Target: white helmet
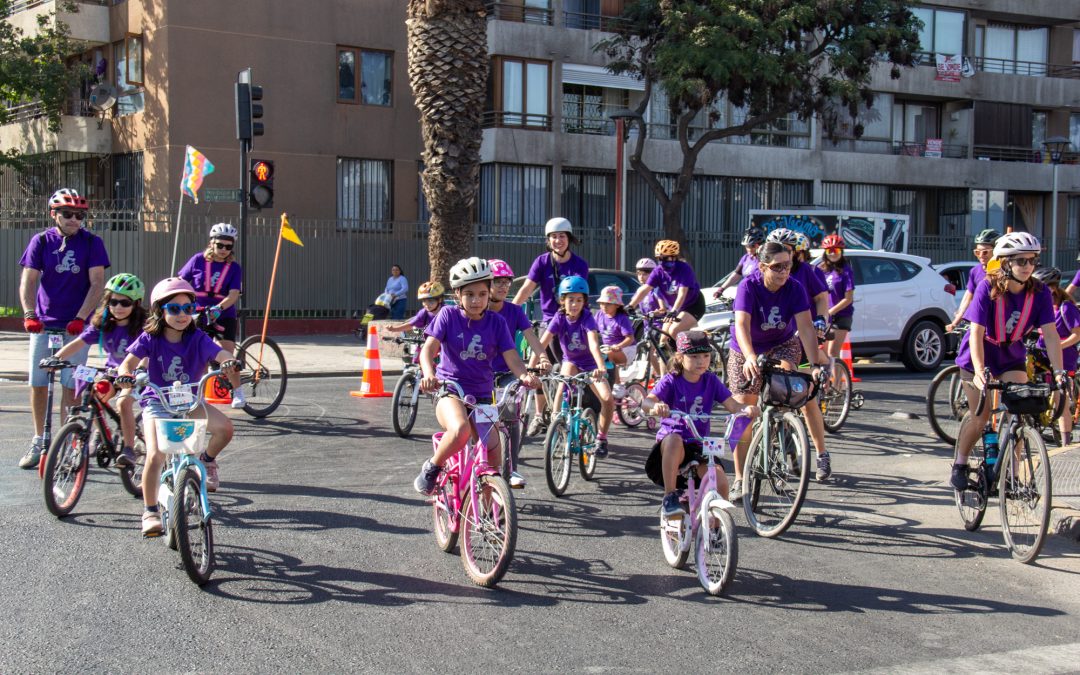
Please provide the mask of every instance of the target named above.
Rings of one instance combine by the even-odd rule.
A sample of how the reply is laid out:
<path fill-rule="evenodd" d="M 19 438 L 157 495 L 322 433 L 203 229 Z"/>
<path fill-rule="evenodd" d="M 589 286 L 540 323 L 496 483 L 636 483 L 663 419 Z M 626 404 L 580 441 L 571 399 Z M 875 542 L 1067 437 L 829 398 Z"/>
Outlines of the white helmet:
<path fill-rule="evenodd" d="M 795 247 L 798 242 L 798 233 L 792 230 L 785 228 L 776 228 L 768 233 L 766 237 L 766 242 L 776 242 L 788 246 Z"/>
<path fill-rule="evenodd" d="M 209 234 L 209 238 L 227 238 L 235 240 L 238 235 L 237 229 L 228 223 L 217 223 L 211 227 Z"/>
<path fill-rule="evenodd" d="M 656 268 L 657 264 L 655 260 L 651 258 L 646 257 L 638 260 L 635 267 L 636 270 L 651 270 Z"/>
<path fill-rule="evenodd" d="M 456 289 L 478 281 L 489 281 L 494 278 L 486 259 L 474 256 L 469 258 L 460 260 L 451 268 L 449 276 L 451 288 Z"/>
<path fill-rule="evenodd" d="M 572 224 L 566 218 L 560 217 L 556 217 L 548 220 L 545 226 L 545 237 L 553 233 L 564 232 L 568 234 L 573 234 Z"/>
<path fill-rule="evenodd" d="M 1013 232 L 1000 236 L 995 243 L 993 252 L 993 256 L 999 259 L 1023 253 L 1034 253 L 1038 254 L 1042 251 L 1042 247 L 1038 239 L 1034 236 L 1025 232 Z"/>

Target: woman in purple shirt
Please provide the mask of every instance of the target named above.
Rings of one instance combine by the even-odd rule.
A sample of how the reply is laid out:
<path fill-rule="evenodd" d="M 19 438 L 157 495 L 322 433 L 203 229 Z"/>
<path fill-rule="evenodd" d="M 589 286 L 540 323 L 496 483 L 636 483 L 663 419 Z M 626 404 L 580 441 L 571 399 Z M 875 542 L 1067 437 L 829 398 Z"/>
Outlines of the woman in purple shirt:
<path fill-rule="evenodd" d="M 963 337 L 956 360 L 970 407 L 970 415 L 962 425 L 958 437 L 950 482 L 956 490 L 965 490 L 968 483 L 968 455 L 982 432 L 991 413 L 991 406 L 985 406 L 981 415 L 975 416 L 977 405 L 977 392 L 984 388 L 984 369 L 989 369 L 991 377 L 1002 382 L 1027 383 L 1026 353 L 1022 337 L 1034 327 L 1042 331 L 1056 380 L 1064 380 L 1063 359 L 1060 339 L 1056 328 L 1052 297 L 1049 289 L 1033 276 L 1041 250 L 1040 241 L 1029 233 L 1015 232 L 1000 236 L 994 247 L 994 259 L 1000 262 L 1000 267 L 989 272 L 976 290 L 972 302 L 964 316 L 972 326 Z"/>
<path fill-rule="evenodd" d="M 1060 286 L 1062 275 L 1058 268 L 1041 268 L 1032 275 L 1050 289 L 1055 309 L 1055 324 L 1062 348 L 1063 367 L 1072 377 L 1075 373 L 1078 362 L 1078 351 L 1076 346 L 1080 339 L 1080 311 Z M 1072 443 L 1073 410 L 1075 403 L 1071 396 L 1071 388 L 1066 389 L 1065 413 L 1059 417 L 1059 427 L 1062 445 L 1068 445 Z M 1037 343 L 1038 347 L 1045 350 L 1046 346 L 1045 338 L 1041 337 Z"/>
<path fill-rule="evenodd" d="M 654 289 L 658 290 L 661 304 L 668 309 L 664 331 L 672 336 L 696 326 L 705 311 L 705 301 L 698 282 L 691 266 L 680 259 L 681 245 L 675 240 L 659 240 L 655 246 L 654 252 L 659 264 L 653 271 L 645 283 L 640 287 L 627 305 L 629 309 L 635 308 Z"/>

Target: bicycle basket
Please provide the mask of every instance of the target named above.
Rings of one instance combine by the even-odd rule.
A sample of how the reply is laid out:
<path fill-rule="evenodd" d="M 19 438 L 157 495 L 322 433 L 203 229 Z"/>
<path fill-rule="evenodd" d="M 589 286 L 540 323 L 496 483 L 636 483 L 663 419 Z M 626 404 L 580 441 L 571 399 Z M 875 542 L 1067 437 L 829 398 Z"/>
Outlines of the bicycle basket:
<path fill-rule="evenodd" d="M 762 391 L 762 397 L 769 405 L 793 408 L 802 408 L 809 400 L 812 389 L 812 378 L 808 375 L 801 373 L 786 371 L 772 371 L 765 380 Z"/>
<path fill-rule="evenodd" d="M 1002 401 L 1007 410 L 1013 414 L 1037 415 L 1047 410 L 1049 406 L 1050 388 L 1045 384 L 1014 384 L 1005 388 L 1002 393 Z"/>
<path fill-rule="evenodd" d="M 200 419 L 157 419 L 155 424 L 158 447 L 161 452 L 168 454 L 197 454 L 205 450 L 207 439 L 207 421 Z"/>

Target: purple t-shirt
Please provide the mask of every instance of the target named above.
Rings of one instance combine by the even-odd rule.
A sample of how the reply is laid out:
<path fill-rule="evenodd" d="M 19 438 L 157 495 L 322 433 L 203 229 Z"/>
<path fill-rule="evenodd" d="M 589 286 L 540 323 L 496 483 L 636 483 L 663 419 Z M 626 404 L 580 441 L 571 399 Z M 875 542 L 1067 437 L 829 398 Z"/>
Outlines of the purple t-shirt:
<path fill-rule="evenodd" d="M 422 308 L 415 316 L 410 319 L 407 323 L 415 329 L 422 330 L 426 328 L 434 319 L 437 313 L 429 312 L 426 308 Z"/>
<path fill-rule="evenodd" d="M 1010 370 L 1021 370 L 1025 369 L 1026 353 L 1022 337 L 1030 328 L 1056 322 L 1050 289 L 1044 287 L 1034 298 L 1030 315 L 1018 338 L 1007 347 L 992 344 L 987 338 L 983 340 L 984 362 L 995 378 Z M 1005 341 L 1012 335 L 1023 309 L 1025 293 L 1006 293 L 1003 297 L 1004 301 L 1005 335 L 997 335 L 995 314 L 997 302 L 990 299 L 991 283 L 985 280 L 977 287 L 972 301 L 963 317 L 970 322 L 984 327 L 988 338 Z M 968 332 L 963 337 L 955 363 L 963 369 L 973 373 L 974 367 L 971 358 Z"/>
<path fill-rule="evenodd" d="M 660 308 L 657 289 L 653 289 L 642 299 L 638 305 L 639 310 L 643 314 L 648 314 Z"/>
<path fill-rule="evenodd" d="M 569 259 L 564 263 L 556 263 L 558 271 L 557 279 L 552 264 L 552 253 L 548 252 L 537 257 L 528 271 L 527 278 L 539 286 L 542 315 L 545 322 L 557 313 L 559 306 L 556 292 L 560 280 L 568 276 L 579 276 L 584 279 L 588 279 L 589 267 L 586 261 L 572 252 Z"/>
<path fill-rule="evenodd" d="M 623 312 L 618 312 L 613 316 L 609 316 L 602 311 L 595 315 L 595 320 L 600 336 L 602 345 L 614 345 L 620 343 L 627 337 L 633 337 L 634 333 L 633 325 L 628 315 Z"/>
<path fill-rule="evenodd" d="M 188 281 L 195 288 L 197 297 L 197 304 L 204 306 L 210 306 L 218 304 L 226 298 L 231 290 L 242 291 L 242 272 L 240 266 L 235 262 L 229 263 L 213 261 L 209 262 L 210 274 L 208 280 L 206 273 L 207 262 L 203 253 L 198 253 L 191 258 L 181 269 L 178 273 L 179 277 Z M 236 318 L 236 304 L 223 310 L 221 316 L 225 318 Z M 220 282 L 219 292 L 215 294 L 214 290 Z M 221 276 L 224 271 L 225 277 L 221 282 Z"/>
<path fill-rule="evenodd" d="M 102 239 L 84 229 L 66 239 L 53 227 L 32 237 L 20 260 L 21 267 L 39 270 L 41 274 L 36 300 L 36 313 L 46 327 L 52 329 L 65 328 L 66 324 L 76 318 L 90 288 L 89 270 L 94 267 L 109 268 L 110 262 Z"/>
<path fill-rule="evenodd" d="M 689 290 L 680 310 L 684 310 L 692 305 L 697 299 L 700 293 L 700 286 L 690 265 L 682 261 L 675 261 L 671 270 L 667 270 L 662 264 L 657 266 L 650 274 L 646 284 L 659 291 L 663 296 L 670 307 L 675 301 L 679 289 L 685 287 Z"/>
<path fill-rule="evenodd" d="M 735 312 L 743 311 L 750 315 L 750 334 L 754 349 L 759 355 L 766 352 L 790 339 L 796 332 L 795 316 L 799 313 L 810 309 L 810 301 L 802 285 L 792 277 L 775 292 L 768 290 L 761 275 L 752 275 L 743 279 L 738 286 L 733 308 Z M 730 348 L 742 353 L 736 335 L 737 331 L 731 330 Z"/>
<path fill-rule="evenodd" d="M 829 304 L 830 308 L 834 306 L 844 299 L 848 291 L 853 291 L 855 287 L 851 266 L 847 265 L 842 268 L 835 269 L 825 274 L 827 287 L 829 292 Z M 852 316 L 854 312 L 853 302 L 834 316 L 839 317 L 843 317 Z"/>
<path fill-rule="evenodd" d="M 96 346 L 100 344 L 105 353 L 106 359 L 106 367 L 113 368 L 118 366 L 126 358 L 128 346 L 135 340 L 131 337 L 128 326 L 116 326 L 102 334 L 100 330 L 92 325 L 87 325 L 83 332 L 79 335 L 79 339 L 91 346 L 91 354 L 97 354 Z"/>
<path fill-rule="evenodd" d="M 733 395 L 715 373 L 707 372 L 695 383 L 691 383 L 683 377 L 670 373 L 662 377 L 654 386 L 650 393 L 673 410 L 696 415 L 708 415 L 715 404 L 721 404 Z M 694 437 L 681 421 L 669 417 L 662 420 L 656 436 L 657 443 L 673 432 L 679 433 L 685 442 L 695 441 Z M 710 434 L 710 422 L 706 420 L 693 420 L 697 430 L 703 438 Z"/>
<path fill-rule="evenodd" d="M 966 290 L 974 295 L 974 293 L 978 286 L 986 277 L 986 271 L 982 264 L 976 264 L 969 273 Z M 1078 272 L 1078 277 L 1080 277 L 1080 272 Z"/>
<path fill-rule="evenodd" d="M 148 358 L 148 373 L 150 382 L 159 387 L 171 386 L 176 380 L 184 384 L 196 384 L 204 374 L 210 361 L 223 350 L 204 331 L 196 330 L 184 334 L 179 342 L 174 343 L 167 340 L 163 335 L 155 337 L 142 332 L 127 349 L 127 353 L 142 358 Z M 151 398 L 157 398 L 150 391 Z"/>
<path fill-rule="evenodd" d="M 504 301 L 500 310 L 496 313 L 503 318 L 506 323 L 512 338 L 516 338 L 517 332 L 530 329 L 532 325 L 525 313 L 524 309 L 519 306 L 508 301 Z M 509 370 L 501 352 L 495 357 L 493 368 L 495 372 L 504 372 Z"/>
<path fill-rule="evenodd" d="M 735 271 L 743 277 L 745 277 L 759 270 L 759 260 L 756 256 L 749 253 L 745 253 L 740 259 Z"/>
<path fill-rule="evenodd" d="M 441 309 L 432 323 L 427 328 L 424 334 L 436 338 L 441 344 L 441 357 L 436 369 L 437 379 L 454 381 L 462 388 L 465 394 L 479 398 L 491 396 L 494 388 L 494 362 L 496 356 L 515 347 L 505 320 L 495 312 L 485 311 L 479 320 L 471 320 L 459 306 L 446 306 Z"/>
<path fill-rule="evenodd" d="M 548 325 L 546 329 L 558 338 L 563 352 L 564 361 L 572 362 L 582 372 L 591 372 L 597 369 L 596 361 L 589 348 L 588 332 L 593 331 L 598 331 L 598 326 L 590 311 L 586 307 L 576 320 L 571 320 L 563 313 L 557 313 Z"/>
<path fill-rule="evenodd" d="M 1074 303 L 1067 301 L 1059 306 L 1056 312 L 1055 324 L 1059 337 L 1063 340 L 1070 336 L 1075 328 L 1080 327 L 1080 310 Z M 1078 363 L 1078 352 L 1077 345 L 1063 348 L 1063 366 L 1066 371 L 1075 371 Z M 1037 346 L 1044 349 L 1046 345 L 1043 337 L 1039 337 Z"/>

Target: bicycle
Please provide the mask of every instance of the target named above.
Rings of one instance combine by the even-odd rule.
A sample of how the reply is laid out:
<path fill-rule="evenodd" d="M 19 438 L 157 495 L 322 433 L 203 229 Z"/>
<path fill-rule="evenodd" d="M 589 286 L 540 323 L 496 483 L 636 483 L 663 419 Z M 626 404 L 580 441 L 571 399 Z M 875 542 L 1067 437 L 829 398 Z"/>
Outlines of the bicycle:
<path fill-rule="evenodd" d="M 518 378 L 503 387 L 497 387 L 495 399 L 499 415 L 498 427 L 503 455 L 501 474 L 509 484 L 512 473 L 516 470 L 530 415 L 529 399 L 528 394 L 533 391 L 526 388 Z M 506 371 L 495 373 L 495 383 L 499 382 L 512 373 Z M 528 368 L 527 372 L 538 375 L 543 371 L 537 368 Z M 525 487 L 512 485 L 510 487 Z"/>
<path fill-rule="evenodd" d="M 584 393 L 592 377 L 590 373 L 580 373 L 572 376 L 553 374 L 541 379 L 548 379 L 563 386 L 563 391 L 559 410 L 554 416 L 548 429 L 544 444 L 545 454 L 545 475 L 549 489 L 553 495 L 558 497 L 564 494 L 569 483 L 572 458 L 577 457 L 581 476 L 587 481 L 593 480 L 596 468 L 597 424 L 595 413 L 583 405 Z"/>
<path fill-rule="evenodd" d="M 820 386 L 818 404 L 821 410 L 825 429 L 831 433 L 838 433 L 850 413 L 851 409 L 855 407 L 853 383 L 851 372 L 846 363 L 842 360 L 833 359 L 833 368 L 828 377 Z M 818 343 L 820 348 L 828 341 L 834 339 L 835 334 L 830 326 L 823 337 L 818 337 Z"/>
<path fill-rule="evenodd" d="M 970 406 L 963 388 L 959 367 L 954 364 L 943 369 L 932 379 L 927 392 L 927 416 L 932 429 L 941 440 L 950 445 L 955 445 L 960 426 Z M 961 333 L 968 331 L 970 326 L 966 322 L 955 329 Z"/>
<path fill-rule="evenodd" d="M 781 369 L 779 361 L 760 355 L 757 362 L 762 373 L 763 385 L 760 400 L 761 416 L 754 426 L 745 462 L 742 501 L 747 521 L 759 536 L 774 538 L 786 531 L 796 518 L 807 493 L 810 470 L 810 455 L 806 424 L 797 411 L 811 401 L 820 387 L 820 379 L 803 373 Z"/>
<path fill-rule="evenodd" d="M 240 386 L 247 400 L 243 410 L 254 418 L 263 418 L 274 412 L 282 402 L 286 390 L 288 375 L 286 363 L 281 349 L 270 336 L 252 335 L 237 345 L 233 357 L 243 365 L 239 371 Z M 217 341 L 223 338 L 222 328 L 211 321 L 205 307 L 198 307 L 196 319 L 197 326 Z M 227 398 L 232 389 L 219 378 L 215 378 L 211 386 L 215 398 Z"/>
<path fill-rule="evenodd" d="M 662 320 L 656 317 L 634 314 L 635 330 L 641 325 L 643 333 L 642 339 L 637 343 L 637 357 L 621 370 L 626 392 L 625 396 L 616 402 L 616 414 L 621 422 L 629 428 L 635 428 L 645 420 L 649 429 L 655 430 L 656 420 L 651 416 L 646 416 L 640 407 L 656 377 L 652 366 L 653 358 L 666 362 L 670 354 L 664 343 L 665 338 L 674 339 L 662 330 Z"/>
<path fill-rule="evenodd" d="M 402 438 L 409 438 L 417 416 L 419 399 L 421 394 L 419 384 L 422 377 L 419 362 L 420 347 L 426 339 L 422 334 L 393 337 L 383 337 L 382 340 L 404 345 L 405 353 L 403 357 L 404 369 L 395 386 L 391 402 L 392 410 L 392 422 L 395 432 Z"/>
<path fill-rule="evenodd" d="M 1054 388 L 1044 383 L 1030 383 L 1021 384 L 990 382 L 990 372 L 985 370 L 986 385 L 980 393 L 975 416 L 966 415 L 965 424 L 980 415 L 987 402 L 987 391 L 1001 391 L 1001 406 L 1005 411 L 998 424 L 999 452 L 988 457 L 984 441 L 977 442 L 968 456 L 968 484 L 964 490 L 954 490 L 955 501 L 966 531 L 976 531 L 982 522 L 989 499 L 998 496 L 1004 541 L 1013 557 L 1021 563 L 1030 563 L 1036 558 L 1046 540 L 1052 500 L 1051 468 L 1045 445 L 1034 419 L 1050 407 L 1050 394 Z"/>
<path fill-rule="evenodd" d="M 459 535 L 464 535 L 465 542 L 459 549 L 467 575 L 479 586 L 494 587 L 504 575 L 513 559 L 517 534 L 517 517 L 513 495 L 507 483 L 495 468 L 488 464 L 485 434 L 474 444 L 470 441 L 446 461 L 436 483 L 436 490 L 431 499 L 436 543 L 443 552 L 451 552 L 458 541 Z M 489 425 L 489 431 L 498 423 L 498 411 L 494 405 L 480 405 L 466 395 L 455 382 L 441 382 L 442 391 L 453 390 L 461 399 L 474 423 Z M 437 449 L 444 432 L 437 432 L 432 437 L 433 447 Z"/>
<path fill-rule="evenodd" d="M 69 515 L 79 500 L 86 483 L 91 447 L 95 447 L 98 466 L 105 469 L 119 456 L 123 445 L 119 414 L 99 398 L 98 394 L 108 393 L 112 388 L 108 381 L 98 379 L 99 370 L 56 359 L 44 359 L 40 366 L 50 369 L 75 368 L 74 378 L 88 384 L 82 391 L 80 403 L 71 408 L 71 415 L 58 433 L 45 461 L 43 472 L 43 489 L 45 504 L 50 513 L 59 518 Z M 137 419 L 134 449 L 137 460 L 135 466 L 120 469 L 121 482 L 128 493 L 137 498 L 142 497 L 141 480 L 146 451 L 140 423 Z M 97 389 L 98 384 L 105 385 L 101 390 Z"/>
<path fill-rule="evenodd" d="M 735 422 L 741 415 L 733 415 L 728 418 L 725 434 L 721 437 L 701 437 L 693 421 L 710 419 L 710 415 L 692 415 L 672 410 L 672 417 L 681 420 L 702 448 L 701 456 L 708 461 L 700 487 L 696 483 L 697 468 L 701 462 L 697 459 L 690 460 L 680 471 L 680 477 L 686 484 L 687 513 L 692 517 L 667 518 L 660 516 L 661 543 L 666 561 L 672 568 L 683 569 L 693 544 L 698 579 L 705 591 L 712 595 L 721 595 L 734 577 L 738 561 L 738 543 L 735 525 L 731 512 L 737 507 L 720 496 L 717 490 L 716 468 L 719 460 L 731 457 L 732 433 Z"/>

